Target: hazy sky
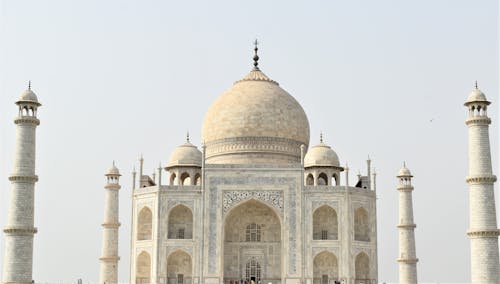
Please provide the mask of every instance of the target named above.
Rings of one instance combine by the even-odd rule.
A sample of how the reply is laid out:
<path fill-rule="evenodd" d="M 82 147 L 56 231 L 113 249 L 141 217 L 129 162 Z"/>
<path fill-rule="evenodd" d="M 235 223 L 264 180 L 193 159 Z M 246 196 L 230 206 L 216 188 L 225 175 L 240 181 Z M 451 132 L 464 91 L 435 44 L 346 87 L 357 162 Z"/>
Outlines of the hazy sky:
<path fill-rule="evenodd" d="M 493 121 L 490 135 L 494 159 L 494 171 L 498 176 L 498 75 L 498 0 L 347 1 L 134 1 L 126 0 L 46 1 L 0 0 L 0 228 L 5 227 L 15 138 L 13 119 L 17 113 L 15 102 L 30 80 L 43 106 L 38 110 L 41 124 L 38 128 L 36 200 L 34 278 L 38 281 L 98 281 L 105 174 L 113 159 L 122 172 L 120 199 L 120 281 L 129 281 L 131 173 L 140 153 L 144 153 L 146 173 L 152 173 L 159 163 L 165 164 L 175 147 L 184 142 L 186 130 L 190 131 L 193 142 L 199 145 L 203 117 L 211 102 L 235 81 L 243 77 L 251 68 L 252 42 L 256 37 L 260 40 L 260 68 L 300 102 L 308 116 L 311 127 L 311 145 L 318 143 L 320 131 L 339 156 L 342 164 L 349 163 L 353 177 L 358 170 L 366 171 L 365 160 L 369 154 L 377 171 L 379 281 L 397 281 L 398 224 L 398 195 L 395 177 L 404 160 L 414 175 L 414 201 L 419 281 L 467 282 L 470 278 L 468 227 L 467 146 L 466 110 L 463 104 L 475 80 L 493 103 L 488 111 Z M 0 238 L 0 266 L 3 260 L 3 233 Z"/>

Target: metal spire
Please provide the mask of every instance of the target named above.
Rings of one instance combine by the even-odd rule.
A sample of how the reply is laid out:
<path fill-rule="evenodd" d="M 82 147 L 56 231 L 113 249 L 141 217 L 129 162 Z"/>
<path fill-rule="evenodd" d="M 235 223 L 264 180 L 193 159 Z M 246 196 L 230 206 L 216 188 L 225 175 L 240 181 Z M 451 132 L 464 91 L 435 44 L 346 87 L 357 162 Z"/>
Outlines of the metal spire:
<path fill-rule="evenodd" d="M 320 132 L 320 143 L 323 143 L 323 134 L 324 133 Z"/>
<path fill-rule="evenodd" d="M 187 131 L 186 140 L 187 143 L 190 143 L 190 138 L 189 131 Z"/>
<path fill-rule="evenodd" d="M 258 67 L 258 63 L 259 57 L 257 53 L 258 51 L 258 45 L 259 43 L 257 39 L 255 39 L 254 44 L 255 48 L 254 46 L 254 56 L 253 58 L 254 62 L 253 66 L 254 64 L 254 69 L 256 70 L 260 69 Z"/>
<path fill-rule="evenodd" d="M 31 80 L 29 80 L 28 85 L 28 90 L 31 90 Z"/>
<path fill-rule="evenodd" d="M 478 84 L 476 79 L 475 82 L 475 89 L 478 89 Z"/>

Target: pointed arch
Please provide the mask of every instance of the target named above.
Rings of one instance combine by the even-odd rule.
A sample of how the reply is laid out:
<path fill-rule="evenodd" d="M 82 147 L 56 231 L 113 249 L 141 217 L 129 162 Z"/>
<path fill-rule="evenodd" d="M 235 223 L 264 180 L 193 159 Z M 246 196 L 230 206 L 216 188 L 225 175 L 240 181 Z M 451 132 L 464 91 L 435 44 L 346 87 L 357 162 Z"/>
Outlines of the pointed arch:
<path fill-rule="evenodd" d="M 180 185 L 191 185 L 191 178 L 189 174 L 190 173 L 185 172 L 181 174 L 180 179 Z"/>
<path fill-rule="evenodd" d="M 320 185 L 328 185 L 328 175 L 327 177 L 326 173 L 323 172 L 318 175 L 318 180 L 317 184 Z"/>
<path fill-rule="evenodd" d="M 273 207 L 259 200 L 251 198 L 236 205 L 228 211 L 224 219 L 223 236 L 223 261 L 224 281 L 229 282 L 232 280 L 248 277 L 254 277 L 256 282 L 260 279 L 275 283 L 281 280 L 282 227 L 279 212 Z M 246 241 L 248 235 L 251 245 Z M 260 234 L 260 239 L 256 236 Z"/>
<path fill-rule="evenodd" d="M 314 185 L 314 178 L 312 174 L 310 173 L 309 173 L 306 178 L 306 185 Z"/>
<path fill-rule="evenodd" d="M 177 184 L 177 180 L 178 182 L 177 175 L 175 173 L 171 173 L 170 176 L 170 186 L 178 185 Z"/>
<path fill-rule="evenodd" d="M 198 173 L 197 172 L 194 178 L 195 185 L 200 186 L 201 184 L 201 175 Z"/>
<path fill-rule="evenodd" d="M 355 234 L 354 239 L 357 241 L 364 241 L 369 242 L 370 240 L 370 227 L 368 219 L 368 213 L 363 207 L 359 207 L 361 208 L 356 209 L 354 216 L 354 232 Z"/>
<path fill-rule="evenodd" d="M 338 266 L 338 261 L 336 256 L 332 252 L 324 251 L 319 253 L 314 257 L 313 262 L 313 284 L 328 284 L 339 279 Z"/>
<path fill-rule="evenodd" d="M 361 252 L 356 256 L 355 263 L 355 275 L 356 281 L 365 281 L 370 279 L 369 274 L 370 276 L 369 270 L 370 272 L 369 259 L 369 258 L 367 254 L 363 252 Z"/>
<path fill-rule="evenodd" d="M 331 185 L 338 186 L 340 186 L 340 181 L 339 174 L 337 173 L 333 173 L 332 176 Z"/>
<path fill-rule="evenodd" d="M 146 284 L 151 283 L 151 258 L 148 252 L 142 251 L 138 256 L 136 262 L 136 283 L 139 284 Z"/>
<path fill-rule="evenodd" d="M 261 265 L 255 257 L 252 257 L 252 258 L 248 260 L 245 266 L 245 279 L 247 283 L 251 283 L 251 281 L 254 281 L 254 283 L 258 283 L 262 278 L 262 269 Z"/>
<path fill-rule="evenodd" d="M 193 239 L 193 214 L 190 208 L 184 205 L 180 204 L 170 210 L 168 217 L 168 239 Z"/>
<path fill-rule="evenodd" d="M 313 214 L 313 240 L 338 240 L 338 219 L 336 211 L 331 207 L 327 205 L 323 205 L 315 210 Z"/>
<path fill-rule="evenodd" d="M 151 240 L 152 238 L 152 211 L 147 207 L 143 207 L 140 211 L 138 215 L 137 230 L 137 240 Z"/>
<path fill-rule="evenodd" d="M 170 254 L 167 258 L 167 284 L 192 284 L 192 273 L 193 269 L 192 258 L 188 253 L 182 250 L 176 250 Z"/>

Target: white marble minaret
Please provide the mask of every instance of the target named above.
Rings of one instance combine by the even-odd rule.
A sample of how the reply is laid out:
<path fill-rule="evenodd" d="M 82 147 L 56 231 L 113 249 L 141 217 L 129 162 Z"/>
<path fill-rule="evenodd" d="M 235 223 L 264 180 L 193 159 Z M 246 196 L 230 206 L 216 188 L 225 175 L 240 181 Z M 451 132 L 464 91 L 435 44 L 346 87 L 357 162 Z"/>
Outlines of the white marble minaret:
<path fill-rule="evenodd" d="M 121 187 L 119 184 L 119 177 L 121 176 L 113 161 L 113 164 L 106 175 L 107 179 L 107 183 L 105 187 L 104 221 L 102 225 L 103 229 L 103 233 L 102 248 L 100 260 L 100 284 L 114 284 L 118 283 L 118 263 L 119 259 L 118 252 L 118 229 L 120 225 L 118 217 L 119 215 L 119 190 Z"/>
<path fill-rule="evenodd" d="M 7 225 L 4 230 L 5 236 L 5 246 L 2 283 L 31 283 L 32 279 L 33 255 L 33 238 L 37 230 L 34 226 L 34 186 L 38 179 L 35 173 L 36 128 L 40 122 L 37 117 L 37 108 L 42 105 L 38 102 L 37 97 L 29 85 L 27 90 L 23 92 L 16 104 L 19 110 L 17 118 L 14 121 L 17 126 L 15 151 L 13 172 L 9 178 L 12 184 L 12 189 L 10 198 Z"/>
<path fill-rule="evenodd" d="M 489 125 L 491 121 L 487 114 L 487 107 L 490 103 L 482 92 L 478 89 L 477 84 L 469 96 L 464 105 L 468 108 L 468 115 L 466 121 L 468 128 L 468 132 L 469 148 L 468 152 L 469 160 L 469 174 L 466 179 L 470 189 L 469 194 L 469 207 L 470 226 L 468 231 L 468 235 L 470 239 L 471 257 L 471 273 L 472 283 L 500 283 L 499 272 L 499 258 L 498 239 L 499 231 L 497 227 L 494 191 L 494 184 L 496 177 L 492 171 L 491 156 L 489 138 Z"/>
<path fill-rule="evenodd" d="M 416 226 L 414 222 L 413 214 L 412 195 L 413 187 L 411 183 L 412 175 L 408 168 L 407 169 L 405 164 L 400 170 L 398 175 L 399 183 L 398 187 L 399 195 L 399 217 L 400 221 L 398 226 L 399 232 L 399 256 L 398 260 L 399 266 L 399 282 L 403 284 L 417 284 L 417 271 L 416 267 L 418 260 L 416 256 L 415 239 L 414 230 Z"/>

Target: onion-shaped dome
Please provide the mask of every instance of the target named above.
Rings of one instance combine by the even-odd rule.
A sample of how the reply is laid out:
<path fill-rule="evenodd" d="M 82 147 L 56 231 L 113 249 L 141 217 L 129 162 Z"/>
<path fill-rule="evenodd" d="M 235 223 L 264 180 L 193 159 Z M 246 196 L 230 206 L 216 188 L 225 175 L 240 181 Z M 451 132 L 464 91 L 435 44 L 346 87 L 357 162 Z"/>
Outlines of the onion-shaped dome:
<path fill-rule="evenodd" d="M 121 176 L 121 175 L 118 169 L 115 165 L 114 160 L 112 165 L 107 172 L 106 176 Z"/>
<path fill-rule="evenodd" d="M 259 68 L 255 67 L 247 76 L 237 82 L 219 97 L 210 107 L 205 116 L 202 128 L 202 138 L 205 142 L 207 163 L 250 164 L 267 164 L 300 163 L 300 147 L 303 143 L 307 147 L 309 143 L 309 123 L 306 115 L 300 104 L 276 82 L 265 75 Z"/>
<path fill-rule="evenodd" d="M 313 146 L 307 153 L 304 158 L 304 168 L 313 167 L 335 167 L 339 168 L 340 164 L 338 156 L 332 148 L 321 141 L 318 145 Z"/>
<path fill-rule="evenodd" d="M 487 99 L 485 95 L 478 87 L 476 81 L 475 87 L 471 93 L 468 96 L 467 100 L 464 105 L 466 106 L 473 103 L 483 103 L 489 105 L 490 103 Z"/>
<path fill-rule="evenodd" d="M 171 155 L 168 164 L 166 168 L 167 170 L 173 167 L 181 166 L 184 167 L 202 167 L 202 153 L 197 147 L 190 143 L 188 139 L 185 144 L 178 146 Z"/>
<path fill-rule="evenodd" d="M 406 166 L 405 163 L 402 168 L 399 170 L 398 177 L 413 177 L 410 171 Z"/>

